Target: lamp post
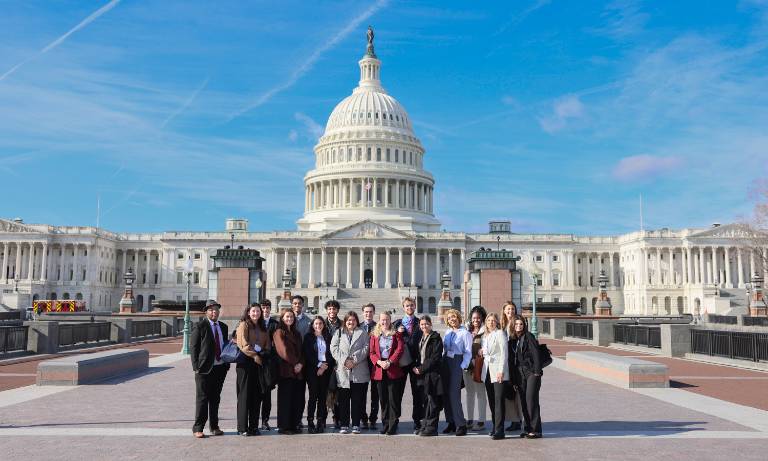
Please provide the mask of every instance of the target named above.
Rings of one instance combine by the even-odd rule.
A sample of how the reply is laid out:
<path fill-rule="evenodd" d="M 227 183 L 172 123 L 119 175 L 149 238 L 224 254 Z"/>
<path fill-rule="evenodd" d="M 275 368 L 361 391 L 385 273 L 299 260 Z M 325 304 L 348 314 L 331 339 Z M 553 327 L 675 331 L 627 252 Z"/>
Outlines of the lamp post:
<path fill-rule="evenodd" d="M 193 264 L 191 255 L 188 255 L 187 263 L 185 268 L 186 282 L 185 314 L 184 321 L 182 354 L 187 355 L 189 354 L 189 347 L 191 326 L 189 305 L 192 271 L 192 266 Z"/>
<path fill-rule="evenodd" d="M 135 307 L 135 303 L 134 299 L 132 286 L 135 280 L 135 276 L 131 267 L 126 272 L 123 277 L 125 283 L 125 287 L 123 296 L 119 304 L 119 309 L 121 313 L 130 313 L 134 312 Z"/>
<path fill-rule="evenodd" d="M 530 331 L 533 336 L 538 339 L 537 313 L 537 286 L 540 274 L 534 270 L 531 275 L 533 282 L 533 292 L 532 309 L 531 326 Z"/>

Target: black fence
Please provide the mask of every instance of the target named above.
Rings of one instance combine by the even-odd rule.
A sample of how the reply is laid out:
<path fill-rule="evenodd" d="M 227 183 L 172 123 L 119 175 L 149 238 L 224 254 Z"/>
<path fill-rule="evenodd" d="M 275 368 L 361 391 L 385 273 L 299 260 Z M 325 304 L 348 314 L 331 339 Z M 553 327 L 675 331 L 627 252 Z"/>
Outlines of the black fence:
<path fill-rule="evenodd" d="M 157 337 L 162 335 L 162 320 L 135 320 L 131 322 L 131 339 L 144 338 Z"/>
<path fill-rule="evenodd" d="M 551 321 L 548 319 L 541 319 L 540 322 L 541 329 L 540 333 L 548 335 L 551 334 Z"/>
<path fill-rule="evenodd" d="M 718 315 L 708 314 L 707 319 L 708 323 L 722 324 L 735 325 L 737 324 L 737 316 L 732 316 Z"/>
<path fill-rule="evenodd" d="M 593 338 L 593 324 L 590 322 L 566 322 L 566 336 L 576 338 L 592 340 Z"/>
<path fill-rule="evenodd" d="M 22 352 L 27 350 L 28 326 L 5 326 L 0 328 L 0 355 L 15 352 Z"/>
<path fill-rule="evenodd" d="M 90 344 L 110 341 L 110 336 L 111 322 L 82 322 L 84 323 L 59 324 L 59 334 L 58 343 L 59 347 L 68 347 L 86 344 Z"/>
<path fill-rule="evenodd" d="M 629 345 L 642 346 L 646 346 L 650 348 L 661 348 L 661 328 L 657 326 L 628 325 L 624 324 L 616 324 L 613 326 L 614 342 Z"/>
<path fill-rule="evenodd" d="M 768 333 L 756 333 L 731 331 L 701 330 L 693 329 L 691 333 L 691 353 L 703 354 L 711 356 L 759 362 L 768 361 Z"/>
<path fill-rule="evenodd" d="M 763 317 L 743 316 L 743 326 L 763 326 L 768 327 L 768 317 Z"/>

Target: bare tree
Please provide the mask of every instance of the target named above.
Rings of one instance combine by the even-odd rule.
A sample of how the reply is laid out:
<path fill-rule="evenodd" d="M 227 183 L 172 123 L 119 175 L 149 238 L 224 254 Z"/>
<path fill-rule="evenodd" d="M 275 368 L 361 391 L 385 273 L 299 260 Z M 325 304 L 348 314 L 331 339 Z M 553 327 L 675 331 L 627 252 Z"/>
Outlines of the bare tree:
<path fill-rule="evenodd" d="M 750 198 L 754 203 L 752 215 L 743 222 L 745 233 L 749 235 L 747 242 L 747 246 L 753 251 L 760 263 L 760 267 L 764 268 L 768 267 L 768 179 L 761 179 L 754 182 L 750 191 Z"/>

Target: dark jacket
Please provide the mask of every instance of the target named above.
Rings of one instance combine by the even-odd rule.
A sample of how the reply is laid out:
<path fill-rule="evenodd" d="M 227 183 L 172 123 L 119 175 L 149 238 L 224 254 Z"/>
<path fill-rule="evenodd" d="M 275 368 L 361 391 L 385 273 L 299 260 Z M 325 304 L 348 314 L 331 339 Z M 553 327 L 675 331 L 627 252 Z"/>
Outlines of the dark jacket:
<path fill-rule="evenodd" d="M 407 328 L 402 334 L 406 344 L 413 360 L 418 354 L 418 348 L 423 334 L 419 327 L 419 322 L 418 317 L 414 316 L 414 323 L 412 333 L 409 334 Z M 403 326 L 401 318 L 392 323 L 396 331 L 401 326 Z"/>
<path fill-rule="evenodd" d="M 193 370 L 200 374 L 208 374 L 212 370 L 215 360 L 215 351 L 214 333 L 207 318 L 202 318 L 194 327 L 191 335 L 190 344 L 190 354 Z M 222 334 L 222 343 L 226 346 L 228 339 L 228 328 L 225 323 L 218 321 Z M 224 363 L 226 369 L 229 369 L 229 363 Z"/>
<path fill-rule="evenodd" d="M 318 356 L 317 343 L 315 336 L 314 331 L 310 331 L 305 336 L 303 340 L 303 352 L 305 360 L 305 375 L 308 381 L 317 379 Z M 326 329 L 324 336 L 326 344 L 325 361 L 328 366 L 328 368 L 323 375 L 325 377 L 330 377 L 334 371 L 335 361 L 331 352 L 331 336 Z"/>
<path fill-rule="evenodd" d="M 335 322 L 331 323 L 327 317 L 324 321 L 326 325 L 326 328 L 329 333 L 330 337 L 331 336 L 340 328 L 341 328 L 342 323 L 341 318 L 337 317 Z M 309 333 L 314 334 L 311 330 Z"/>
<path fill-rule="evenodd" d="M 266 328 L 270 335 L 270 339 L 272 339 L 274 335 L 274 333 L 277 329 L 279 325 L 279 321 L 272 317 L 270 317 L 267 324 Z"/>
<path fill-rule="evenodd" d="M 533 374 L 542 374 L 541 364 L 539 350 L 539 345 L 536 339 L 530 332 L 526 332 L 520 339 L 511 338 L 508 342 L 509 351 L 508 356 L 510 370 L 517 370 L 517 373 L 512 373 L 513 381 L 518 381 L 514 378 L 520 378 L 524 379 Z M 521 384 L 519 381 L 514 384 Z"/>
<path fill-rule="evenodd" d="M 417 345 L 417 353 L 414 357 L 415 363 L 415 367 L 419 368 L 420 374 L 418 377 L 418 384 L 425 387 L 425 391 L 430 394 L 439 395 L 443 395 L 443 389 L 441 376 L 443 349 L 443 342 L 439 333 L 433 331 L 427 339 L 426 347 L 424 356 L 421 356 L 420 349 Z"/>
<path fill-rule="evenodd" d="M 299 363 L 304 363 L 304 359 L 302 347 L 302 339 L 296 330 L 289 331 L 278 328 L 274 334 L 273 342 L 275 350 L 279 358 L 279 377 L 284 378 L 303 379 L 304 367 L 300 373 L 295 373 L 294 366 Z"/>

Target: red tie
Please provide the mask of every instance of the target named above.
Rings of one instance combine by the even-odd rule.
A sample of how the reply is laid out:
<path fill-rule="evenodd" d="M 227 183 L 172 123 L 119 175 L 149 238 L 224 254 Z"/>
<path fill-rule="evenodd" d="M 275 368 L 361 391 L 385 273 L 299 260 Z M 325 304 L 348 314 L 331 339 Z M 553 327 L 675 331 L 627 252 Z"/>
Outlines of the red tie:
<path fill-rule="evenodd" d="M 215 355 L 216 361 L 220 361 L 221 359 L 221 348 L 219 336 L 218 332 L 217 323 L 213 323 L 213 328 L 215 344 Z"/>

